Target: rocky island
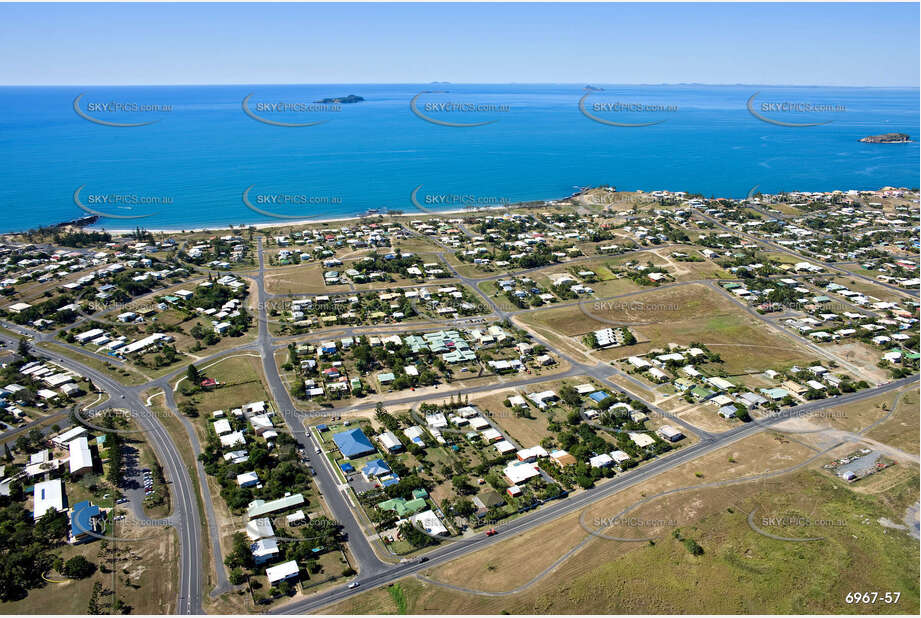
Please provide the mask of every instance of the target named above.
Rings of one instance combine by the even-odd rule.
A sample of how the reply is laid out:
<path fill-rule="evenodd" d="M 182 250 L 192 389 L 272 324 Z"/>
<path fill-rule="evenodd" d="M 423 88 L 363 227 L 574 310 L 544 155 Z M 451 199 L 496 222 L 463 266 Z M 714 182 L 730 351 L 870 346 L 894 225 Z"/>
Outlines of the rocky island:
<path fill-rule="evenodd" d="M 865 137 L 859 140 L 860 142 L 869 143 L 907 143 L 911 142 L 910 136 L 908 134 L 900 133 L 885 133 L 887 134 L 874 135 Z"/>
<path fill-rule="evenodd" d="M 347 104 L 361 102 L 365 100 L 363 97 L 351 94 L 344 97 L 326 98 L 316 101 L 313 103 L 322 104 Z"/>

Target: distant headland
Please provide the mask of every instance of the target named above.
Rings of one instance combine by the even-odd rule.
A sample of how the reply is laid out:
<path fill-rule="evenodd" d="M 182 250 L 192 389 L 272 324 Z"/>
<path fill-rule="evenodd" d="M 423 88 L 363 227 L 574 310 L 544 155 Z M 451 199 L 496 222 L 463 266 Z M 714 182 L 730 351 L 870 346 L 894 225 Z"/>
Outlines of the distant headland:
<path fill-rule="evenodd" d="M 352 94 L 344 97 L 326 98 L 320 100 L 314 101 L 314 103 L 321 104 L 348 104 L 361 102 L 365 100 L 363 97 Z"/>
<path fill-rule="evenodd" d="M 859 140 L 860 142 L 869 143 L 907 143 L 911 142 L 910 136 L 908 134 L 900 133 L 885 133 L 887 134 L 874 135 L 865 137 Z"/>

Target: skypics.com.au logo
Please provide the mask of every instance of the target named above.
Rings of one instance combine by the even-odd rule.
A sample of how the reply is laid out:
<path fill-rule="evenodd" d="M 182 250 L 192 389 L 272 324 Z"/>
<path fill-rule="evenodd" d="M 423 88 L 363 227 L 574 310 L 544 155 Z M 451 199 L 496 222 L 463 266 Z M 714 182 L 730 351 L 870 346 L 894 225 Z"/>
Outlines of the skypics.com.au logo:
<path fill-rule="evenodd" d="M 505 196 L 483 195 L 468 193 L 426 193 L 421 191 L 424 185 L 420 184 L 413 189 L 410 195 L 410 202 L 418 210 L 434 215 L 443 214 L 447 211 L 458 210 L 471 211 L 496 209 L 506 212 L 511 208 L 512 204 L 511 198 Z"/>
<path fill-rule="evenodd" d="M 468 128 L 486 126 L 499 121 L 496 116 L 510 112 L 511 108 L 508 104 L 477 101 L 445 99 L 441 96 L 432 96 L 449 94 L 448 91 L 433 91 L 421 91 L 412 97 L 409 104 L 411 112 L 417 117 L 426 122 L 439 126 L 457 128 Z M 460 118 L 483 118 L 485 119 L 465 122 L 459 122 Z M 447 118 L 458 118 L 458 120 L 447 120 Z"/>
<path fill-rule="evenodd" d="M 98 432 L 116 434 L 135 437 L 148 431 L 144 424 L 150 422 L 160 422 L 166 420 L 175 420 L 174 416 L 170 411 L 162 409 L 152 410 L 142 406 L 134 408 L 106 408 L 98 410 L 74 410 L 73 414 L 79 424 Z"/>
<path fill-rule="evenodd" d="M 172 105 L 161 103 L 149 103 L 134 101 L 84 99 L 87 93 L 81 93 L 73 101 L 72 106 L 75 113 L 81 118 L 98 125 L 110 127 L 127 128 L 148 126 L 159 122 L 159 115 L 173 111 Z"/>
<path fill-rule="evenodd" d="M 316 126 L 329 122 L 332 118 L 326 115 L 342 112 L 342 105 L 316 102 L 298 101 L 266 101 L 254 100 L 255 93 L 250 93 L 241 101 L 241 107 L 244 114 L 250 118 L 264 124 L 277 127 L 294 128 L 300 128 Z"/>
<path fill-rule="evenodd" d="M 817 102 L 780 100 L 755 102 L 756 98 L 761 94 L 760 91 L 751 95 L 745 104 L 749 113 L 760 121 L 782 127 L 801 128 L 821 126 L 832 123 L 834 119 L 827 119 L 830 115 L 842 113 L 847 111 L 846 106 L 841 104 Z M 808 117 L 824 119 L 812 122 L 794 122 L 798 119 Z"/>
<path fill-rule="evenodd" d="M 172 196 L 132 191 L 85 191 L 87 185 L 83 184 L 76 189 L 73 194 L 73 201 L 76 206 L 85 212 L 100 217 L 125 220 L 140 219 L 153 216 L 159 213 L 158 207 L 174 205 L 175 201 Z"/>
<path fill-rule="evenodd" d="M 301 220 L 309 220 L 319 217 L 321 213 L 317 213 L 317 207 L 324 206 L 340 206 L 344 199 L 340 196 L 270 191 L 253 191 L 255 184 L 246 188 L 242 194 L 243 204 L 250 210 L 261 215 L 277 219 L 294 221 Z"/>
<path fill-rule="evenodd" d="M 578 102 L 579 111 L 587 118 L 597 123 L 613 127 L 637 128 L 653 126 L 666 122 L 667 118 L 652 119 L 657 115 L 664 113 L 674 113 L 679 111 L 679 106 L 672 104 L 615 100 L 595 101 L 588 105 L 587 99 L 594 94 L 596 90 L 590 90 L 581 97 Z"/>

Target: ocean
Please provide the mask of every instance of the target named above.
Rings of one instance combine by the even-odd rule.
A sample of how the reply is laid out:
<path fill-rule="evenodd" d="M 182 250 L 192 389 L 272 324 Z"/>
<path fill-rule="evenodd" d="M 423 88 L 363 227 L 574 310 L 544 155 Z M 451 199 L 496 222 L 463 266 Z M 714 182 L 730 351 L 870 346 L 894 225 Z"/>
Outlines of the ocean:
<path fill-rule="evenodd" d="M 595 84 L 590 92 L 583 85 L 330 84 L 326 85 L 125 87 L 0 87 L 0 199 L 4 205 L 0 231 L 24 230 L 102 212 L 97 228 L 185 229 L 256 223 L 275 223 L 285 218 L 334 218 L 365 213 L 368 209 L 416 211 L 412 196 L 428 210 L 449 209 L 566 197 L 583 186 L 613 185 L 621 190 L 679 190 L 719 197 L 743 197 L 756 185 L 761 192 L 872 189 L 888 186 L 919 187 L 919 89 L 680 85 L 626 86 Z M 866 144 L 859 138 L 889 132 L 909 133 L 912 144 Z M 353 94 L 365 98 L 359 103 L 313 104 L 317 100 Z"/>

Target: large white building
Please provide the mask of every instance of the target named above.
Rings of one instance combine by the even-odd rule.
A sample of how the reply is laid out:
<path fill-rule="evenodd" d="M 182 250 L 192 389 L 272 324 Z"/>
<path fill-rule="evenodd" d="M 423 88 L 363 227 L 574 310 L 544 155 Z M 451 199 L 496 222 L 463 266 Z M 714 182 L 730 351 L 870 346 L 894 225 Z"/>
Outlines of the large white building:
<path fill-rule="evenodd" d="M 64 511 L 64 504 L 63 485 L 61 479 L 55 479 L 35 484 L 33 494 L 34 499 L 33 508 L 33 516 L 34 520 L 38 520 L 47 512 L 52 509 L 60 512 Z"/>
<path fill-rule="evenodd" d="M 80 475 L 87 471 L 91 471 L 93 467 L 92 457 L 86 436 L 82 436 L 68 442 L 69 456 L 69 471 L 72 476 Z"/>

